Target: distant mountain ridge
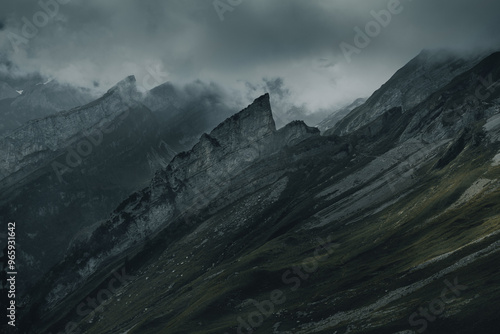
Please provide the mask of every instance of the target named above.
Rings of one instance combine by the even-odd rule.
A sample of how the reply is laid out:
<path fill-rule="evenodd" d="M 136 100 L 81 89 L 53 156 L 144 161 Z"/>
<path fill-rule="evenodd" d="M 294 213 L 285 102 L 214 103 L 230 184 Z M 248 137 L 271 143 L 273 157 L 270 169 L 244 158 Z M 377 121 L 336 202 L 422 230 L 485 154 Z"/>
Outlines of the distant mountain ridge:
<path fill-rule="evenodd" d="M 436 51 L 424 50 L 417 56 L 399 70 L 363 104 L 351 112 L 335 125 L 333 129 L 328 130 L 326 134 L 347 134 L 367 124 L 381 114 L 394 107 L 401 107 L 404 113 L 423 101 L 435 91 L 447 84 L 456 76 L 470 69 L 488 55 L 482 53 L 469 56 L 461 56 L 447 50 L 440 50 Z"/>
<path fill-rule="evenodd" d="M 9 132 L 23 125 L 28 121 L 44 117 L 55 114 L 61 111 L 68 110 L 91 102 L 94 98 L 92 94 L 84 89 L 61 84 L 54 80 L 44 83 L 39 83 L 26 87 L 20 92 L 9 90 L 9 94 L 2 98 L 0 94 L 0 116 L 2 120 L 0 127 L 0 137 Z"/>
<path fill-rule="evenodd" d="M 325 132 L 333 127 L 348 114 L 354 109 L 366 102 L 367 98 L 358 98 L 350 104 L 334 112 L 329 116 L 316 125 L 321 132 Z"/>
<path fill-rule="evenodd" d="M 108 91 L 106 95 L 99 100 L 75 109 L 33 120 L 1 139 L 0 150 L 5 159 L 0 162 L 0 181 L 5 178 L 25 168 L 30 168 L 29 171 L 37 167 L 38 161 L 57 154 L 58 150 L 63 149 L 69 144 L 82 137 L 84 131 L 91 132 L 105 119 L 112 120 L 129 108 L 139 106 L 125 95 L 119 95 L 119 91 L 128 81 L 124 81 Z"/>

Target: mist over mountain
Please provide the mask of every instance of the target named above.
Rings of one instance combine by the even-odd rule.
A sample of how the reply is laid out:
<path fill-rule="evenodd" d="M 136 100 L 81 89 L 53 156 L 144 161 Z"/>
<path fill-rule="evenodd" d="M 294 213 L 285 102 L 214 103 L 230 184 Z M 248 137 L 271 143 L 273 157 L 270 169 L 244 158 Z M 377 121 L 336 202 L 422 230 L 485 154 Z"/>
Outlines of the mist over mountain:
<path fill-rule="evenodd" d="M 51 19 L 43 21 L 44 14 L 38 14 L 41 27 L 35 25 L 34 14 L 46 12 L 36 1 L 20 0 L 2 3 L 0 20 L 5 26 L 0 32 L 0 59 L 17 68 L 20 74 L 39 73 L 45 78 L 52 78 L 63 84 L 88 88 L 100 96 L 126 75 L 135 75 L 139 83 L 147 90 L 168 81 L 180 86 L 197 81 L 214 82 L 232 94 L 237 94 L 246 99 L 236 105 L 246 105 L 268 90 L 250 94 L 246 82 L 258 87 L 266 79 L 282 78 L 291 93 L 288 102 L 297 106 L 308 105 L 308 112 L 324 109 L 336 109 L 361 97 L 369 96 L 400 68 L 423 49 L 449 48 L 462 55 L 480 50 L 495 49 L 499 42 L 498 36 L 499 24 L 497 18 L 498 4 L 491 1 L 444 0 L 437 4 L 424 1 L 401 1 L 397 11 L 374 38 L 370 37 L 370 43 L 352 56 L 352 62 L 348 64 L 339 45 L 343 42 L 354 45 L 355 27 L 364 30 L 368 22 L 375 21 L 371 11 L 378 13 L 388 9 L 388 0 L 376 0 L 354 4 L 348 0 L 329 2 L 314 0 L 306 2 L 300 0 L 278 1 L 257 0 L 231 4 L 225 8 L 222 22 L 213 1 L 191 0 L 179 2 L 152 0 L 147 5 L 131 0 L 105 2 L 94 0 L 89 1 L 77 0 L 56 2 L 59 6 L 52 5 Z M 31 22 L 31 29 L 25 28 L 26 21 Z"/>
<path fill-rule="evenodd" d="M 322 132 L 325 132 L 333 127 L 346 116 L 354 109 L 362 105 L 366 102 L 366 98 L 358 98 L 351 103 L 333 112 L 316 125 Z"/>

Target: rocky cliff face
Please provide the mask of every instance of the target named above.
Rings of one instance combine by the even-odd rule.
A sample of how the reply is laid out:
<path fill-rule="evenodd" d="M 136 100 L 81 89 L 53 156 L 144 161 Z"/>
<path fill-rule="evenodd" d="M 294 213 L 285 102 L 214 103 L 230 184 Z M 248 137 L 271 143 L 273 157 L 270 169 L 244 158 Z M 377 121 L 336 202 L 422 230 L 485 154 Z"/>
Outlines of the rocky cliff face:
<path fill-rule="evenodd" d="M 129 77 L 111 89 L 100 99 L 88 105 L 32 121 L 0 140 L 3 158 L 0 164 L 2 179 L 0 183 L 0 219 L 21 222 L 17 234 L 19 266 L 22 270 L 18 287 L 20 296 L 25 288 L 63 258 L 66 250 L 79 231 L 83 231 L 108 216 L 110 211 L 131 193 L 146 186 L 157 168 L 168 156 L 163 148 L 153 152 L 163 143 L 157 121 L 152 112 L 133 99 L 137 95 L 133 77 Z M 53 246 L 47 248 L 47 242 Z"/>
<path fill-rule="evenodd" d="M 424 140 L 432 142 L 445 138 L 452 138 L 465 129 L 476 127 L 479 120 L 489 118 L 498 112 L 498 96 L 495 89 L 500 78 L 498 70 L 500 62 L 500 53 L 496 52 L 485 58 L 471 69 L 454 78 L 450 83 L 438 90 L 423 103 L 415 108 L 410 115 L 411 121 L 408 127 L 402 135 L 401 140 L 419 136 Z"/>
<path fill-rule="evenodd" d="M 175 200 L 178 210 L 182 212 L 187 210 L 198 202 L 207 203 L 215 199 L 227 188 L 232 177 L 236 175 L 256 161 L 271 155 L 288 146 L 292 146 L 306 139 L 319 135 L 319 131 L 306 125 L 302 122 L 294 122 L 277 131 L 273 118 L 268 93 L 255 100 L 253 104 L 223 122 L 208 134 L 204 134 L 190 152 L 179 154 L 175 157 L 165 171 L 158 173 L 153 182 L 153 194 L 161 195 L 171 189 L 177 194 Z M 169 189 L 164 189 L 165 184 Z"/>
<path fill-rule="evenodd" d="M 55 157 L 60 151 L 85 136 L 101 129 L 132 108 L 139 108 L 138 104 L 129 97 L 131 88 L 134 78 L 128 78 L 110 90 L 103 98 L 85 106 L 31 121 L 27 124 L 0 139 L 0 153 L 4 158 L 0 163 L 0 181 L 19 171 L 26 173 L 33 171 L 42 160 Z"/>
<path fill-rule="evenodd" d="M 436 91 L 448 84 L 453 78 L 475 66 L 478 62 L 484 58 L 487 54 L 476 55 L 467 57 L 463 56 L 458 56 L 446 50 L 438 51 L 432 51 L 424 50 L 420 54 L 399 70 L 378 90 L 363 104 L 359 107 L 355 109 L 339 122 L 330 130 L 326 134 L 347 134 L 367 124 L 385 112 L 395 107 L 401 107 L 404 113 L 405 112 L 416 106 Z"/>

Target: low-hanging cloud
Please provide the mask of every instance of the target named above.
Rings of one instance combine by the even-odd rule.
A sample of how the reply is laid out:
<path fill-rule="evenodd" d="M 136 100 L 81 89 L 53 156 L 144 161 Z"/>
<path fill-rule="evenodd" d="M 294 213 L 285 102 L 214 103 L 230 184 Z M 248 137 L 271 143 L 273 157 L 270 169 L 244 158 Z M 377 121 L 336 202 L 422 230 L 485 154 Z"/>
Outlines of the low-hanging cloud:
<path fill-rule="evenodd" d="M 310 112 L 332 108 L 361 96 L 369 95 L 423 48 L 451 48 L 462 51 L 498 47 L 500 24 L 497 13 L 500 9 L 500 3 L 487 0 L 472 1 L 464 0 L 401 0 L 402 12 L 359 54 L 354 55 L 351 63 L 347 63 L 339 46 L 341 42 L 352 43 L 356 27 L 363 28 L 372 18 L 370 12 L 387 8 L 389 0 L 364 1 L 360 0 L 244 0 L 231 11 L 225 12 L 222 22 L 211 1 L 203 0 L 106 0 L 59 0 L 17 0 L 0 3 L 0 53 L 24 72 L 38 72 L 47 77 L 102 92 L 129 74 L 135 74 L 141 84 L 141 78 L 149 78 L 151 68 L 159 69 L 162 79 L 183 85 L 199 79 L 240 91 L 241 96 L 248 96 L 249 84 L 261 87 L 264 79 L 280 78 L 285 84 L 290 105 Z M 19 40 L 16 36 L 23 38 L 23 26 L 35 20 L 43 24 L 32 37 Z M 54 11 L 57 4 L 57 13 L 46 22 L 37 13 L 44 10 L 41 3 Z M 276 91 L 277 99 L 283 99 L 284 92 Z"/>

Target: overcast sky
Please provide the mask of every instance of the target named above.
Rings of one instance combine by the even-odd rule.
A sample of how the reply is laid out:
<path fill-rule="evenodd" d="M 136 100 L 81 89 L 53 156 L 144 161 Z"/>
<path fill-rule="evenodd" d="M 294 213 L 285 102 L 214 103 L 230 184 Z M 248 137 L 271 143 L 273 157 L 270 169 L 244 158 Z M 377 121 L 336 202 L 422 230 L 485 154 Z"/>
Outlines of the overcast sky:
<path fill-rule="evenodd" d="M 103 92 L 129 74 L 134 74 L 141 85 L 148 88 L 165 81 L 183 85 L 198 79 L 206 83 L 213 82 L 230 92 L 234 90 L 250 99 L 267 90 L 273 90 L 274 98 L 279 95 L 292 105 L 302 106 L 311 111 L 330 108 L 370 94 L 382 84 L 398 69 L 425 48 L 452 48 L 463 50 L 497 47 L 500 34 L 500 2 L 493 0 L 402 0 L 389 22 L 377 32 L 374 25 L 370 44 L 351 55 L 350 63 L 344 56 L 339 45 L 344 42 L 354 46 L 355 27 L 365 30 L 366 24 L 374 19 L 370 13 L 387 9 L 394 0 L 223 0 L 216 2 L 209 0 L 60 0 L 56 9 L 53 0 L 44 0 L 56 14 L 49 20 L 37 0 L 1 0 L 0 5 L 0 53 L 18 66 L 21 71 L 38 71 L 46 76 Z M 37 31 L 28 27 L 38 23 Z"/>

